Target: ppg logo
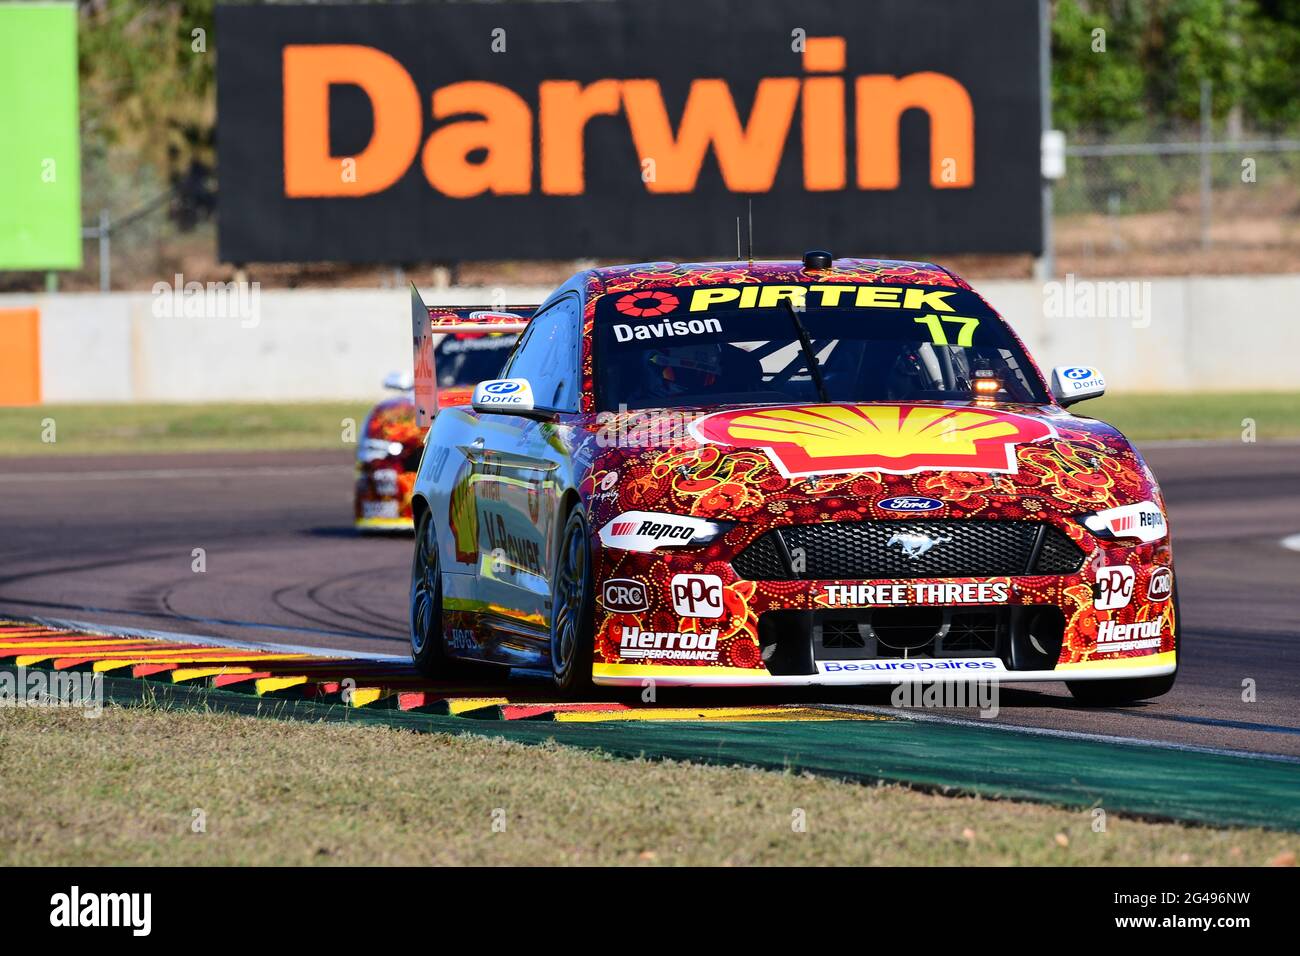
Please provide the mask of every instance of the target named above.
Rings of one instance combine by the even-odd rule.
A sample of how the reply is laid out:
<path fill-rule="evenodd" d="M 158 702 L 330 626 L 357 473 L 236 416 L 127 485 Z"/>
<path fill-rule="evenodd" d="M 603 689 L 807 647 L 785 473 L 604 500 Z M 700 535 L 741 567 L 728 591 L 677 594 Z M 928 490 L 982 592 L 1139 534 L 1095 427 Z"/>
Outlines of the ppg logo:
<path fill-rule="evenodd" d="M 1065 370 L 1064 375 L 1067 379 L 1076 381 L 1090 378 L 1093 374 L 1092 369 L 1084 367 L 1076 367 Z"/>
<path fill-rule="evenodd" d="M 723 588 L 721 579 L 717 575 L 701 574 L 676 574 L 671 581 L 670 590 L 675 611 L 681 616 L 701 618 L 720 618 L 723 613 Z"/>
<path fill-rule="evenodd" d="M 521 388 L 520 384 L 516 382 L 506 381 L 497 381 L 484 386 L 484 391 L 490 394 L 499 395 L 513 393 Z"/>
<path fill-rule="evenodd" d="M 1127 565 L 1101 567 L 1097 573 L 1097 589 L 1093 607 L 1100 610 L 1115 610 L 1125 608 L 1130 602 L 1134 592 L 1135 574 L 1134 569 Z"/>

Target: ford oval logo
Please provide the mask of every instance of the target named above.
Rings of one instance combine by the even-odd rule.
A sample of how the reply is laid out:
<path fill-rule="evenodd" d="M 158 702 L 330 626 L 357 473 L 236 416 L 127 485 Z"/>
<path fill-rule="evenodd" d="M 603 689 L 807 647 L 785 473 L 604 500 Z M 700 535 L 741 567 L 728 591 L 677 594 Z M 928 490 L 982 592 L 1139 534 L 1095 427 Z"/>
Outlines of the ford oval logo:
<path fill-rule="evenodd" d="M 944 508 L 944 502 L 933 498 L 921 496 L 898 496 L 885 499 L 878 502 L 878 507 L 885 511 L 911 513 L 935 511 Z"/>
<path fill-rule="evenodd" d="M 1093 373 L 1091 369 L 1086 367 L 1076 367 L 1067 369 L 1063 375 L 1068 379 L 1073 380 L 1083 380 L 1091 377 Z"/>
<path fill-rule="evenodd" d="M 491 394 L 507 394 L 516 391 L 521 387 L 519 383 L 507 381 L 497 381 L 484 386 L 484 391 Z"/>

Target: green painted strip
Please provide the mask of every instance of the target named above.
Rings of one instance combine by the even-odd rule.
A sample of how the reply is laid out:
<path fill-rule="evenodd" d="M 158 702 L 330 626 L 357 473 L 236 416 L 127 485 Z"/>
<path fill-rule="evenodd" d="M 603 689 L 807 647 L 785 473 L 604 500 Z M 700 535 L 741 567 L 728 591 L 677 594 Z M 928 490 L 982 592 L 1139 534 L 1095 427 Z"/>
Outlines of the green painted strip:
<path fill-rule="evenodd" d="M 549 740 L 626 757 L 644 757 L 811 772 L 850 780 L 898 782 L 948 792 L 1030 800 L 1080 808 L 1100 806 L 1108 811 L 1224 826 L 1251 826 L 1300 832 L 1300 763 L 1072 738 L 1058 738 L 970 725 L 915 721 L 773 722 L 698 723 L 686 722 L 539 723 L 473 720 L 434 714 L 353 708 L 307 700 L 271 700 L 233 692 L 106 675 L 103 691 L 107 702 L 221 710 L 278 718 L 378 723 L 422 732 L 472 733 L 536 744 Z"/>

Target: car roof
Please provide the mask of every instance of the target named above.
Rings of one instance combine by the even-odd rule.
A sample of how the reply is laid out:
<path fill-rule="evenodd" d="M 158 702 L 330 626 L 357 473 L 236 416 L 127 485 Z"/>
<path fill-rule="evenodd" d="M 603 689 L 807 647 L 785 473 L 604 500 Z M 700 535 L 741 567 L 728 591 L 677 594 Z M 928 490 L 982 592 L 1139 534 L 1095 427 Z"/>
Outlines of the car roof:
<path fill-rule="evenodd" d="M 717 284 L 834 282 L 839 283 L 897 283 L 971 289 L 965 280 L 939 265 L 923 261 L 859 258 L 834 259 L 829 269 L 809 269 L 799 260 L 753 261 L 748 260 L 686 263 L 662 261 L 594 268 L 587 272 L 587 291 L 589 296 L 640 287 L 689 286 Z"/>

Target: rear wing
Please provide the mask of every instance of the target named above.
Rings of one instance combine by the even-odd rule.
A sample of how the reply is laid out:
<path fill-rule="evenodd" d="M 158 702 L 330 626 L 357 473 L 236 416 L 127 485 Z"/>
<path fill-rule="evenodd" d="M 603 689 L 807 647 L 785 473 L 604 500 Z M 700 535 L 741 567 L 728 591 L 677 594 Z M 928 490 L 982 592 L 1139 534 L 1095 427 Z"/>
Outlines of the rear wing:
<path fill-rule="evenodd" d="M 434 350 L 437 339 L 445 334 L 460 332 L 492 332 L 521 333 L 538 305 L 510 305 L 499 310 L 489 306 L 426 306 L 413 283 L 411 289 L 411 305 L 414 377 L 414 399 L 417 427 L 428 429 L 439 406 Z"/>

